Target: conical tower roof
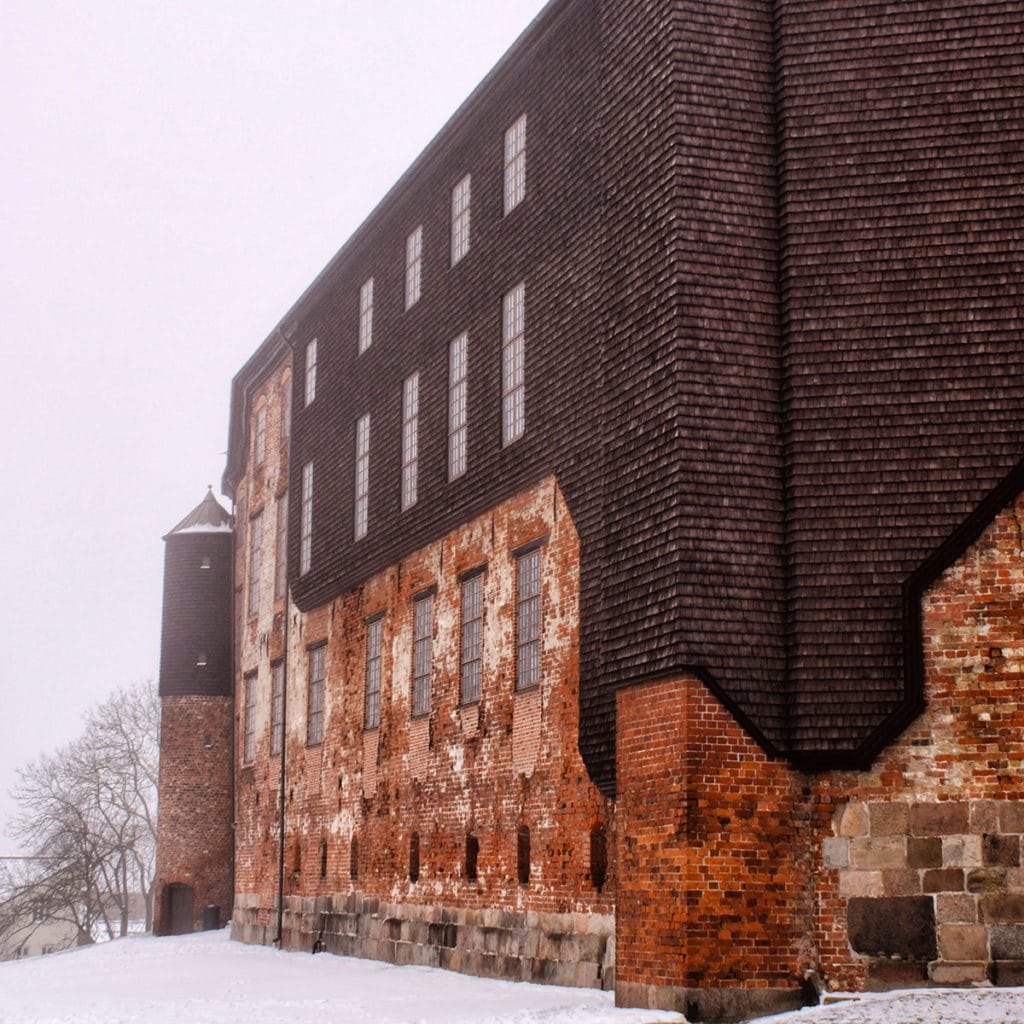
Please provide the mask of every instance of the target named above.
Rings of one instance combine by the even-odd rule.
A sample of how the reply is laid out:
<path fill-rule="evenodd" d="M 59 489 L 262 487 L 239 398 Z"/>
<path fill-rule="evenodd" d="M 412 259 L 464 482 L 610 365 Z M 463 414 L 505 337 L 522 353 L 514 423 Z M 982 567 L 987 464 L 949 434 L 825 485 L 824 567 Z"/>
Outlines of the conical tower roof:
<path fill-rule="evenodd" d="M 164 541 L 173 535 L 190 533 L 231 532 L 231 514 L 215 499 L 211 486 L 203 500 L 180 522 L 164 537 Z"/>

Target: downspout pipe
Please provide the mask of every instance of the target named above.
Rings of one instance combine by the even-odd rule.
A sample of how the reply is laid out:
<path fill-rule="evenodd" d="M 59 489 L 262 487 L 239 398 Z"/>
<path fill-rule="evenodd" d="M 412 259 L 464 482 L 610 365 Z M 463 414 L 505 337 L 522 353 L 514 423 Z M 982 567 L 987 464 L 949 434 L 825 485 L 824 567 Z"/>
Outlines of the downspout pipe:
<path fill-rule="evenodd" d="M 279 822 L 277 901 L 277 928 L 274 946 L 278 949 L 283 948 L 283 913 L 286 807 L 286 751 L 288 730 L 289 644 L 291 609 L 291 581 L 286 581 L 282 668 L 282 700 L 278 812 Z M 292 450 L 293 424 L 289 423 L 287 447 L 289 485 L 287 501 L 291 506 Z M 278 326 L 276 333 L 290 350 L 289 339 Z M 288 383 L 294 394 L 294 364 Z M 295 408 L 290 398 L 288 405 L 289 410 Z M 293 521 L 289 511 L 289 524 Z"/>
<path fill-rule="evenodd" d="M 283 913 L 286 803 L 285 789 L 286 785 L 286 756 L 287 730 L 289 646 L 289 630 L 291 610 L 291 591 L 290 584 L 286 587 L 282 669 L 282 699 L 278 809 L 279 823 L 277 902 L 277 928 L 274 946 L 280 950 L 283 946 Z"/>

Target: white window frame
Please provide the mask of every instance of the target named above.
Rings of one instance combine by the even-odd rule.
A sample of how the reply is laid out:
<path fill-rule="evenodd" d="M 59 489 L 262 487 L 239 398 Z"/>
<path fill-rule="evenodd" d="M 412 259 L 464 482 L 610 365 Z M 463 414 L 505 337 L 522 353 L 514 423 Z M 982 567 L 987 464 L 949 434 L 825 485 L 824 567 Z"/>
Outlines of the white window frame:
<path fill-rule="evenodd" d="M 326 643 L 309 650 L 308 666 L 309 670 L 307 708 L 307 746 L 314 746 L 323 743 Z"/>
<path fill-rule="evenodd" d="M 460 705 L 466 705 L 478 702 L 480 697 L 482 666 L 483 616 L 483 573 L 478 572 L 461 583 L 460 623 Z"/>
<path fill-rule="evenodd" d="M 258 467 L 262 465 L 266 457 L 266 432 L 267 410 L 265 405 L 257 409 L 255 413 L 254 444 L 254 465 Z"/>
<path fill-rule="evenodd" d="M 306 345 L 305 361 L 304 403 L 307 408 L 314 400 L 316 395 L 317 361 L 318 339 L 314 338 Z"/>
<path fill-rule="evenodd" d="M 525 199 L 526 175 L 526 116 L 524 112 L 506 131 L 504 137 L 504 171 L 503 180 L 504 214 L 508 214 Z"/>
<path fill-rule="evenodd" d="M 272 756 L 281 755 L 283 746 L 284 704 L 284 676 L 285 664 L 283 659 L 271 664 L 271 707 L 270 730 L 270 751 Z"/>
<path fill-rule="evenodd" d="M 419 301 L 421 294 L 422 260 L 422 225 L 415 228 L 409 235 L 406 242 L 405 285 L 405 309 L 408 310 Z"/>
<path fill-rule="evenodd" d="M 291 377 L 289 377 L 282 383 L 282 388 L 280 434 L 282 440 L 286 440 L 290 437 L 291 429 L 292 407 L 292 388 Z"/>
<path fill-rule="evenodd" d="M 383 630 L 383 617 L 380 616 L 367 622 L 367 635 L 364 700 L 364 729 L 370 730 L 380 726 L 380 707 L 382 668 Z"/>
<path fill-rule="evenodd" d="M 361 355 L 372 346 L 373 322 L 373 293 L 374 279 L 370 277 L 360 287 L 359 308 L 358 350 Z"/>
<path fill-rule="evenodd" d="M 412 700 L 412 716 L 420 716 L 428 714 L 430 710 L 432 663 L 433 611 L 433 590 L 414 598 L 413 605 L 414 628 L 413 633 Z"/>
<path fill-rule="evenodd" d="M 468 174 L 453 187 L 451 205 L 451 266 L 455 266 L 469 252 L 470 246 L 471 176 Z"/>
<path fill-rule="evenodd" d="M 263 515 L 262 510 L 251 517 L 249 525 L 250 537 L 248 595 L 248 612 L 249 616 L 257 615 L 259 611 L 262 534 L 262 525 Z"/>
<path fill-rule="evenodd" d="M 355 475 L 354 528 L 354 539 L 358 541 L 365 538 L 368 532 L 370 439 L 371 420 L 370 414 L 366 412 L 356 423 Z"/>
<path fill-rule="evenodd" d="M 245 675 L 244 680 L 243 746 L 243 763 L 250 764 L 254 760 L 255 750 L 256 682 L 258 677 L 255 671 Z"/>
<path fill-rule="evenodd" d="M 448 480 L 452 481 L 465 473 L 467 467 L 468 445 L 468 334 L 463 332 L 449 344 L 449 398 L 448 437 Z"/>
<path fill-rule="evenodd" d="M 507 445 L 522 437 L 525 430 L 525 284 L 520 282 L 503 297 L 502 338 L 502 431 L 503 445 Z"/>
<path fill-rule="evenodd" d="M 418 495 L 418 420 L 419 398 L 419 372 L 417 371 L 405 380 L 403 388 L 402 451 L 401 489 L 401 506 L 403 511 L 411 507 L 416 503 Z"/>
<path fill-rule="evenodd" d="M 542 550 L 539 546 L 516 557 L 516 690 L 530 689 L 541 683 L 541 654 L 543 623 L 541 557 Z"/>
<path fill-rule="evenodd" d="M 301 576 L 305 574 L 311 569 L 311 547 L 313 528 L 313 491 L 314 483 L 313 462 L 311 461 L 303 466 L 302 477 L 301 513 L 300 520 L 300 561 L 299 570 Z"/>
<path fill-rule="evenodd" d="M 286 597 L 287 583 L 288 495 L 286 491 L 276 499 L 277 523 L 275 553 L 275 578 L 274 595 L 276 601 Z"/>

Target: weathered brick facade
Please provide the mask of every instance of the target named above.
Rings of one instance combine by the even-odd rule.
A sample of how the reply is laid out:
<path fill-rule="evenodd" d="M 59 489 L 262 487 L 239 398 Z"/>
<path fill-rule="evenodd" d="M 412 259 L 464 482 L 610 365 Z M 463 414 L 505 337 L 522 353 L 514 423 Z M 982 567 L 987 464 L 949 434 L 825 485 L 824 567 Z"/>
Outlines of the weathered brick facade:
<path fill-rule="evenodd" d="M 1017 985 L 1024 979 L 1024 875 L 1020 853 L 1024 825 L 1024 721 L 1019 699 L 1024 670 L 1024 497 L 1016 497 L 937 580 L 922 601 L 927 709 L 868 771 L 803 774 L 760 750 L 699 679 L 683 676 L 625 689 L 619 693 L 619 783 L 615 814 L 618 842 L 617 991 L 624 1003 L 685 1009 L 693 1019 L 727 1019 L 765 1007 L 799 1001 L 801 982 L 812 981 L 832 989 L 983 982 Z"/>
<path fill-rule="evenodd" d="M 589 985 L 610 984 L 614 876 L 595 877 L 591 836 L 610 834 L 609 802 L 589 780 L 578 753 L 578 538 L 556 483 L 549 479 L 366 581 L 363 586 L 310 613 L 291 612 L 288 641 L 289 679 L 285 736 L 285 944 L 304 949 L 321 940 L 335 951 L 456 967 L 469 972 Z M 271 754 L 271 682 L 257 674 L 254 757 L 248 763 L 238 746 L 235 935 L 258 942 L 275 939 L 281 757 Z M 541 682 L 526 689 L 516 688 L 516 554 L 537 541 L 543 568 Z M 460 580 L 481 569 L 483 618 L 479 700 L 460 700 Z M 433 601 L 429 707 L 414 715 L 412 703 L 414 606 L 420 594 Z M 379 725 L 366 727 L 367 622 L 382 623 Z M 324 647 L 323 742 L 311 742 L 308 733 L 310 651 Z M 242 633 L 242 676 L 284 655 L 283 638 Z M 469 839 L 477 844 L 475 878 L 466 863 Z M 244 706 L 238 705 L 239 729 L 244 729 Z"/>
<path fill-rule="evenodd" d="M 232 669 L 216 693 L 234 692 L 235 935 L 251 940 L 567 983 L 614 985 L 620 1003 L 673 1006 L 710 1020 L 809 997 L 817 988 L 1024 977 L 1020 725 L 1024 362 L 1021 225 L 1024 22 L 1006 0 L 888 5 L 787 0 L 553 0 L 276 327 L 234 380 L 225 492 L 235 499 L 234 558 L 212 632 L 234 638 Z M 166 636 L 167 696 L 213 694 L 191 664 L 189 601 Z M 525 117 L 525 191 L 514 209 L 503 204 L 504 130 Z M 471 246 L 452 258 L 453 190 L 471 181 Z M 520 562 L 540 551 L 537 600 L 519 593 Z M 430 637 L 430 700 L 414 707 L 418 661 Z M 408 301 L 406 252 L 414 234 L 421 254 L 416 301 Z M 518 669 L 532 642 L 542 649 L 536 680 Z M 271 748 L 280 714 L 284 755 Z"/>

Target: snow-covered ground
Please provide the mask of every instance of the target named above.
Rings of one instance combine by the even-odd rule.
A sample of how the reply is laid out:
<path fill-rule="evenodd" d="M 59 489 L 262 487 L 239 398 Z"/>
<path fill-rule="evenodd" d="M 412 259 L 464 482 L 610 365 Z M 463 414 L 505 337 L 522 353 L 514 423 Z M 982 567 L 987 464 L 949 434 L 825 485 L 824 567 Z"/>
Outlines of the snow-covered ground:
<path fill-rule="evenodd" d="M 231 942 L 223 930 L 175 938 L 135 937 L 40 958 L 0 964 L 0 1024 L 238 1024 L 291 1024 L 337 1022 L 348 1024 L 639 1024 L 683 1020 L 678 1014 L 613 1008 L 609 993 L 484 980 L 426 968 L 400 967 L 327 955 L 282 952 Z M 862 999 L 764 1019 L 772 1024 L 1024 1024 L 1024 989 L 902 993 Z"/>

